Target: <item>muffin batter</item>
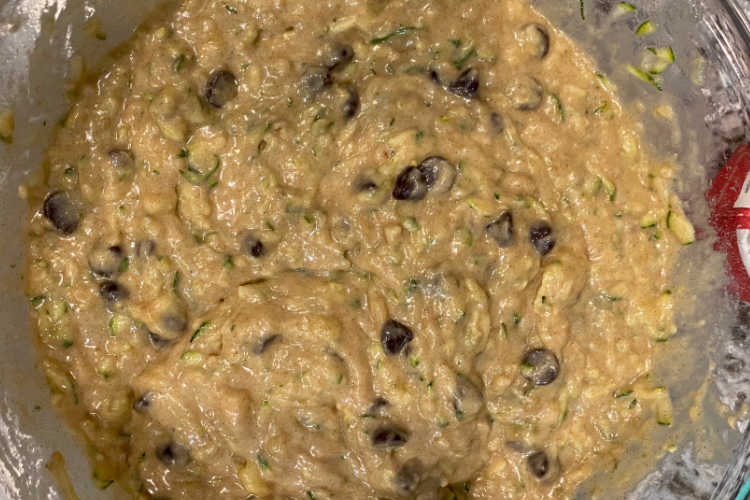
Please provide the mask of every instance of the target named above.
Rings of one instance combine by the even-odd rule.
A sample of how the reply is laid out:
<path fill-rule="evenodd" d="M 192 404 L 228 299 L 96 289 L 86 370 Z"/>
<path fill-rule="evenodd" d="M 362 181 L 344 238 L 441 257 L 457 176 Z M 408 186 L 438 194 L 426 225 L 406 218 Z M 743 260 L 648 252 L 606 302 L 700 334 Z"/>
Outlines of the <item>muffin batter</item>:
<path fill-rule="evenodd" d="M 675 334 L 669 276 L 681 245 L 693 242 L 693 231 L 669 187 L 677 167 L 649 156 L 641 144 L 640 127 L 620 106 L 607 79 L 565 37 L 522 0 L 380 0 L 305 2 L 278 0 L 187 0 L 166 20 L 141 29 L 98 80 L 83 86 L 49 153 L 46 184 L 31 191 L 29 294 L 37 323 L 41 362 L 57 404 L 91 447 L 95 480 L 104 488 L 116 480 L 137 498 L 267 498 L 322 499 L 432 498 L 527 499 L 570 497 L 591 472 L 613 469 L 624 448 L 645 422 L 672 423 L 668 392 L 648 378 L 657 344 Z"/>

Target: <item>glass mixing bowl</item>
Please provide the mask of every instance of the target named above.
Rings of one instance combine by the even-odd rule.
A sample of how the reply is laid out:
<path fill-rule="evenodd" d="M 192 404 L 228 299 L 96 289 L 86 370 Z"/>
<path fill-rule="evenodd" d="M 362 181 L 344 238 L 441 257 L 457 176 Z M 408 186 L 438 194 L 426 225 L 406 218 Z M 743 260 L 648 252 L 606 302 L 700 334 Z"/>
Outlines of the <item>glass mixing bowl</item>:
<path fill-rule="evenodd" d="M 603 472 L 581 487 L 579 498 L 734 499 L 750 472 L 750 408 L 746 400 L 750 387 L 750 305 L 741 303 L 726 291 L 731 280 L 723 269 L 724 256 L 712 249 L 716 236 L 708 222 L 708 209 L 704 194 L 714 176 L 750 131 L 750 3 L 745 0 L 629 0 L 636 10 L 622 9 L 619 0 L 534 0 L 539 10 L 590 53 L 627 102 L 640 113 L 649 146 L 655 154 L 676 159 L 683 167 L 676 185 L 700 238 L 687 249 L 678 270 L 678 282 L 692 291 L 695 299 L 681 308 L 679 334 L 662 348 L 654 375 L 668 386 L 675 405 L 675 425 L 657 429 L 646 443 L 635 443 L 615 471 Z M 18 187 L 39 177 L 45 149 L 66 109 L 69 77 L 79 72 L 82 64 L 94 70 L 108 52 L 125 40 L 154 8 L 168 8 L 168 2 L 157 0 L 0 0 L 0 110 L 14 109 L 16 126 L 13 144 L 0 144 L 0 229 L 5 238 L 0 248 L 0 322 L 3 326 L 0 351 L 0 500 L 61 498 L 56 480 L 44 469 L 53 451 L 59 450 L 66 458 L 67 470 L 82 499 L 121 498 L 116 487 L 100 492 L 90 478 L 91 472 L 83 449 L 57 418 L 49 402 L 49 392 L 37 365 L 23 284 L 26 204 L 18 195 Z M 663 92 L 627 72 L 627 64 L 638 65 L 647 47 L 672 47 L 677 60 L 663 74 Z M 676 126 L 654 112 L 667 103 L 676 113 Z M 657 29 L 642 37 L 634 33 L 646 19 Z M 91 36 L 91 22 L 95 17 L 107 39 Z"/>

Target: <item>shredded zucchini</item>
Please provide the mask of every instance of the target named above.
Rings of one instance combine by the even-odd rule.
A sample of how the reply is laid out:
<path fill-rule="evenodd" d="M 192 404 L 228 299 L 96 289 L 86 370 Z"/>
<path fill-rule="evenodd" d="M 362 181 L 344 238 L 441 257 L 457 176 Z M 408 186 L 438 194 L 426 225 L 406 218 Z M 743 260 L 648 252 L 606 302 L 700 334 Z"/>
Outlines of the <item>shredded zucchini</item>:
<path fill-rule="evenodd" d="M 69 348 L 73 346 L 74 342 L 74 336 L 73 332 L 71 328 L 65 325 L 58 326 L 52 327 L 51 332 L 52 336 L 65 348 Z"/>
<path fill-rule="evenodd" d="M 181 360 L 185 361 L 187 365 L 195 366 L 201 364 L 203 360 L 203 355 L 195 351 L 189 350 L 184 352 L 181 356 Z"/>
<path fill-rule="evenodd" d="M 377 45 L 388 41 L 395 37 L 398 37 L 406 35 L 418 29 L 413 26 L 400 25 L 400 26 L 391 32 L 385 35 L 379 37 L 375 37 L 370 40 L 370 45 Z"/>
<path fill-rule="evenodd" d="M 260 453 L 259 452 L 256 456 L 259 465 L 262 471 L 263 470 L 270 470 L 270 466 L 266 458 Z"/>
<path fill-rule="evenodd" d="M 666 47 L 660 48 L 648 47 L 646 56 L 643 61 L 642 66 L 647 73 L 654 75 L 663 73 L 669 66 L 673 64 L 675 60 L 675 56 L 672 47 Z"/>
<path fill-rule="evenodd" d="M 618 3 L 618 5 L 615 10 L 615 16 L 619 16 L 636 10 L 636 8 L 633 4 L 623 1 Z"/>
<path fill-rule="evenodd" d="M 93 471 L 92 477 L 95 483 L 100 490 L 103 490 L 107 488 L 114 482 L 112 471 L 100 465 L 98 465 Z"/>
<path fill-rule="evenodd" d="M 549 95 L 554 104 L 557 111 L 560 117 L 562 122 L 566 122 L 566 114 L 561 100 L 556 94 L 550 93 Z"/>
<path fill-rule="evenodd" d="M 612 84 L 606 75 L 600 72 L 596 72 L 595 75 L 600 82 L 604 90 L 611 92 L 614 90 Z"/>
<path fill-rule="evenodd" d="M 656 387 L 653 393 L 656 415 L 658 425 L 669 426 L 673 425 L 673 405 L 669 394 L 666 388 L 662 387 Z"/>
<path fill-rule="evenodd" d="M 130 319 L 126 316 L 119 314 L 114 314 L 108 323 L 109 330 L 111 336 L 115 336 L 120 335 L 126 332 L 130 325 Z"/>
<path fill-rule="evenodd" d="M 617 189 L 614 183 L 603 177 L 601 177 L 602 184 L 607 195 L 609 201 L 614 202 L 616 197 Z"/>
<path fill-rule="evenodd" d="M 185 55 L 183 54 L 179 54 L 178 56 L 174 58 L 173 62 L 172 67 L 174 73 L 179 73 L 185 61 Z"/>
<path fill-rule="evenodd" d="M 666 220 L 667 226 L 683 245 L 689 245 L 695 241 L 695 232 L 694 228 L 682 211 L 674 209 L 669 209 Z"/>
<path fill-rule="evenodd" d="M 219 170 L 221 161 L 219 157 L 215 155 L 215 162 L 214 167 L 205 174 L 202 173 L 193 167 L 188 165 L 186 169 L 180 169 L 179 171 L 182 177 L 193 185 L 199 186 L 209 182 L 209 187 L 215 187 L 215 181 L 211 179 Z"/>
<path fill-rule="evenodd" d="M 67 303 L 61 300 L 55 300 L 50 305 L 49 312 L 50 318 L 56 321 L 60 321 L 69 310 L 69 307 Z"/>
<path fill-rule="evenodd" d="M 191 343 L 198 339 L 203 333 L 211 324 L 211 322 L 209 321 L 203 321 L 197 330 L 194 332 L 190 339 Z"/>
<path fill-rule="evenodd" d="M 592 114 L 599 115 L 608 110 L 609 104 L 608 102 L 604 102 L 592 111 Z"/>
<path fill-rule="evenodd" d="M 671 46 L 660 48 L 655 48 L 651 47 L 647 49 L 650 52 L 661 59 L 670 62 L 675 62 L 675 55 L 673 50 Z"/>
<path fill-rule="evenodd" d="M 468 247 L 471 247 L 473 243 L 473 235 L 469 229 L 465 228 L 457 228 L 454 234 L 454 241 Z"/>
<path fill-rule="evenodd" d="M 663 91 L 663 87 L 660 81 L 655 78 L 654 76 L 643 70 L 632 65 L 628 64 L 626 67 L 627 71 L 637 78 L 645 82 L 650 84 L 660 91 Z"/>
<path fill-rule="evenodd" d="M 650 213 L 643 216 L 639 224 L 642 229 L 646 229 L 656 227 L 658 223 L 658 217 L 655 215 Z"/>
<path fill-rule="evenodd" d="M 672 64 L 663 60 L 658 60 L 648 61 L 644 61 L 643 66 L 648 73 L 652 75 L 657 75 L 662 73 Z"/>
<path fill-rule="evenodd" d="M 653 22 L 648 20 L 639 25 L 635 32 L 637 35 L 642 36 L 648 35 L 653 33 L 657 30 Z"/>
<path fill-rule="evenodd" d="M 466 50 L 465 52 L 454 59 L 454 65 L 458 70 L 462 70 L 465 64 L 473 57 L 477 55 L 476 49 L 472 46 L 471 48 Z"/>

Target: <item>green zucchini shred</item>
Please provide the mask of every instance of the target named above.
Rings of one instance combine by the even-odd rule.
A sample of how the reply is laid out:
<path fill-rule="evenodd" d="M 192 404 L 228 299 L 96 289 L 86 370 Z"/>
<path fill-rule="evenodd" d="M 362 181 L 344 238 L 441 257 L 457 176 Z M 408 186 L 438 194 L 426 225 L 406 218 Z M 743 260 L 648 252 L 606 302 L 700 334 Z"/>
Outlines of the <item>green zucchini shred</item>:
<path fill-rule="evenodd" d="M 659 390 L 663 391 L 661 397 L 658 397 L 655 402 L 656 410 L 657 424 L 664 426 L 671 426 L 673 423 L 673 410 L 671 401 L 668 392 L 662 388 L 656 388 Z"/>
<path fill-rule="evenodd" d="M 604 188 L 605 193 L 607 194 L 607 198 L 610 202 L 614 202 L 616 198 L 617 190 L 616 185 L 612 182 L 605 178 L 600 176 L 598 181 L 600 181 L 599 186 Z"/>
<path fill-rule="evenodd" d="M 102 475 L 99 471 L 95 469 L 93 473 L 93 479 L 97 487 L 101 490 L 107 489 L 110 485 L 114 483 L 113 479 L 106 477 L 102 477 Z"/>
<path fill-rule="evenodd" d="M 654 61 L 654 62 L 644 66 L 649 74 L 654 75 L 658 75 L 663 73 L 671 64 L 671 63 L 662 60 Z"/>
<path fill-rule="evenodd" d="M 623 300 L 623 297 L 614 296 L 610 295 L 606 292 L 602 291 L 601 296 L 605 299 L 610 302 L 618 302 Z"/>
<path fill-rule="evenodd" d="M 663 91 L 663 87 L 660 81 L 655 78 L 654 76 L 643 70 L 632 65 L 628 64 L 626 68 L 629 73 L 639 79 L 654 86 L 658 91 Z"/>
<path fill-rule="evenodd" d="M 389 33 L 385 35 L 379 37 L 375 37 L 370 40 L 370 45 L 377 45 L 386 42 L 395 37 L 403 36 L 417 30 L 417 27 L 413 26 L 399 25 L 396 29 Z"/>
<path fill-rule="evenodd" d="M 661 48 L 648 47 L 647 50 L 650 55 L 644 60 L 643 67 L 649 73 L 653 75 L 663 73 L 669 66 L 675 62 L 675 57 L 673 49 L 669 46 Z"/>
<path fill-rule="evenodd" d="M 609 102 L 605 102 L 599 106 L 592 111 L 592 114 L 599 115 L 608 109 L 609 106 Z"/>
<path fill-rule="evenodd" d="M 180 359 L 191 365 L 197 365 L 201 363 L 203 358 L 200 353 L 192 350 L 187 351 L 183 352 Z"/>
<path fill-rule="evenodd" d="M 549 93 L 550 97 L 554 103 L 557 111 L 561 117 L 561 121 L 564 122 L 566 121 L 566 114 L 562 102 L 559 97 L 555 94 L 553 93 Z"/>
<path fill-rule="evenodd" d="M 455 58 L 453 62 L 457 70 L 462 70 L 465 64 L 473 57 L 477 55 L 477 52 L 474 46 L 472 46 L 461 55 Z"/>
<path fill-rule="evenodd" d="M 665 46 L 667 47 L 657 48 L 652 47 L 646 48 L 649 52 L 661 59 L 672 63 L 676 60 L 674 52 L 671 46 Z"/>
<path fill-rule="evenodd" d="M 179 54 L 174 60 L 172 66 L 173 71 L 176 73 L 180 72 L 185 60 L 185 55 L 183 54 Z"/>
<path fill-rule="evenodd" d="M 201 323 L 201 325 L 195 331 L 191 337 L 190 339 L 190 343 L 191 343 L 198 339 L 203 333 L 211 324 L 211 322 L 209 321 L 205 321 Z"/>
<path fill-rule="evenodd" d="M 670 208 L 667 214 L 666 221 L 667 228 L 672 232 L 683 245 L 688 245 L 695 242 L 695 231 L 693 226 L 684 214 L 676 212 Z"/>
<path fill-rule="evenodd" d="M 259 452 L 256 456 L 258 462 L 261 468 L 265 470 L 270 470 L 270 466 L 266 458 L 260 453 Z"/>
<path fill-rule="evenodd" d="M 645 36 L 653 33 L 657 30 L 653 22 L 649 20 L 646 20 L 637 27 L 635 33 L 640 36 Z"/>
<path fill-rule="evenodd" d="M 219 156 L 215 156 L 215 166 L 205 174 L 202 173 L 190 165 L 189 165 L 184 169 L 179 170 L 180 175 L 193 185 L 199 186 L 211 180 L 213 176 L 217 173 L 220 167 L 221 163 Z M 216 179 L 214 182 L 209 183 L 209 188 L 214 188 L 218 182 Z"/>
<path fill-rule="evenodd" d="M 201 185 L 203 181 L 202 176 L 198 175 L 191 171 L 187 169 L 181 169 L 179 172 L 182 177 L 190 183 L 194 185 Z"/>

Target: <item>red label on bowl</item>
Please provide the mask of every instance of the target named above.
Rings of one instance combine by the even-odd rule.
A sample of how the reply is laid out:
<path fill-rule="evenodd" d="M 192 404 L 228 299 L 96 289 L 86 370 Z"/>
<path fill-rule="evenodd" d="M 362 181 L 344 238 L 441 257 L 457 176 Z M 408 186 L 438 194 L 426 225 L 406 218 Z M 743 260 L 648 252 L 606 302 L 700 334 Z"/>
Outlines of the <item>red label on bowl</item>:
<path fill-rule="evenodd" d="M 705 194 L 710 208 L 710 223 L 717 233 L 718 240 L 713 247 L 718 251 L 726 253 L 728 269 L 732 281 L 729 288 L 744 301 L 750 302 L 750 147 L 743 145 L 738 148 L 727 164 L 715 177 L 710 188 Z"/>

